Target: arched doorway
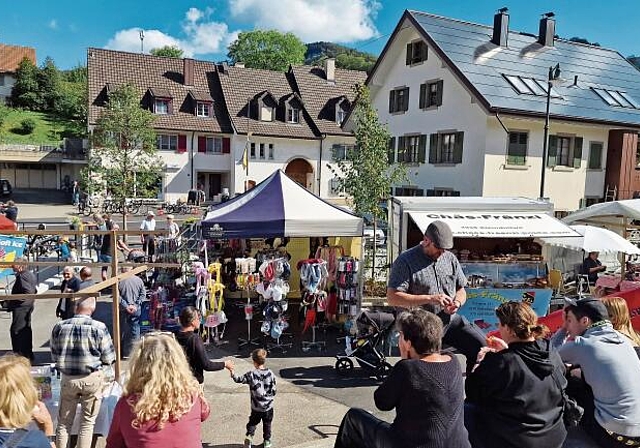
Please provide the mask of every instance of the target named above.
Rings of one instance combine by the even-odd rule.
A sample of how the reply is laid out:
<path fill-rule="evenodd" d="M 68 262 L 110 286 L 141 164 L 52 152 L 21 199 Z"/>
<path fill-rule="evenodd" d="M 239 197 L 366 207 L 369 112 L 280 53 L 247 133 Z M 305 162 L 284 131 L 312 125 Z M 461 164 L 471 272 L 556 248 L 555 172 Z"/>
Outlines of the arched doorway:
<path fill-rule="evenodd" d="M 304 187 L 313 192 L 313 168 L 310 163 L 303 159 L 298 158 L 289 162 L 284 172 L 295 181 Z"/>

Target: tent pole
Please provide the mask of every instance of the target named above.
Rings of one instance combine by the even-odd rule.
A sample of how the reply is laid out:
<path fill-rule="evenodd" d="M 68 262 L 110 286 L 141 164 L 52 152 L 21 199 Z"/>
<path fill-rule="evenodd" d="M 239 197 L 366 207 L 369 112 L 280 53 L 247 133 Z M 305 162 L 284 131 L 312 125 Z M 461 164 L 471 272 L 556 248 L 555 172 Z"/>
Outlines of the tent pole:
<path fill-rule="evenodd" d="M 626 254 L 624 253 L 620 253 L 619 260 L 620 258 L 621 266 L 621 280 L 625 280 L 626 260 Z M 627 228 L 627 221 L 628 221 L 627 217 L 623 217 L 623 228 L 622 235 L 625 240 L 627 240 L 628 233 Z"/>

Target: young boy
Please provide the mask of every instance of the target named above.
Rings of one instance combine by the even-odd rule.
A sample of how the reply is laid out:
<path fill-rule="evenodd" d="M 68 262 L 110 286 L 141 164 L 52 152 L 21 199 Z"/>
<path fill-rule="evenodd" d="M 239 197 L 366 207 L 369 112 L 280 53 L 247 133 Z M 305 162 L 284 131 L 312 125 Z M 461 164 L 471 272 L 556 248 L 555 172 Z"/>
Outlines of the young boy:
<path fill-rule="evenodd" d="M 244 448 L 251 448 L 253 439 L 257 425 L 262 421 L 263 423 L 264 448 L 271 448 L 271 426 L 273 418 L 273 403 L 276 392 L 276 378 L 272 371 L 265 366 L 267 355 L 266 349 L 255 349 L 251 355 L 255 369 L 246 373 L 242 376 L 235 376 L 233 366 L 228 368 L 233 379 L 236 383 L 248 384 L 250 388 L 251 398 L 251 413 L 246 428 L 247 431 L 244 442 Z"/>

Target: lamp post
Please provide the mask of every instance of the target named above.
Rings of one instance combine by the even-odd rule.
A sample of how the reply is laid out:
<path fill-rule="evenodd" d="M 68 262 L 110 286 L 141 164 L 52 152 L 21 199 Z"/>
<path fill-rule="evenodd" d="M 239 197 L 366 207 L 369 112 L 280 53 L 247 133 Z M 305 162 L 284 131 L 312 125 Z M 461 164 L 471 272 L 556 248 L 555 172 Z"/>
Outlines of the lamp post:
<path fill-rule="evenodd" d="M 540 199 L 544 199 L 545 181 L 547 158 L 550 114 L 550 107 L 551 91 L 554 81 L 560 80 L 560 72 L 561 74 L 559 63 L 554 66 L 549 68 L 548 75 L 546 105 L 545 121 L 544 130 L 543 145 L 540 190 Z"/>

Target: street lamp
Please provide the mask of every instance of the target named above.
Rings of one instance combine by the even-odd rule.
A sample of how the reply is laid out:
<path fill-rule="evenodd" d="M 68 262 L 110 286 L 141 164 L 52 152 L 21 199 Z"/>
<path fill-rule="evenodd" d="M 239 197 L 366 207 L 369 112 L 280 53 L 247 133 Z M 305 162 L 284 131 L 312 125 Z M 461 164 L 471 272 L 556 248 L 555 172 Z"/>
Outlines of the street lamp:
<path fill-rule="evenodd" d="M 544 133 L 541 174 L 540 191 L 540 199 L 544 199 L 546 166 L 547 162 L 548 141 L 550 114 L 550 106 L 551 92 L 554 82 L 559 80 L 561 71 L 559 63 L 552 67 L 549 67 L 548 76 L 546 106 Z"/>

